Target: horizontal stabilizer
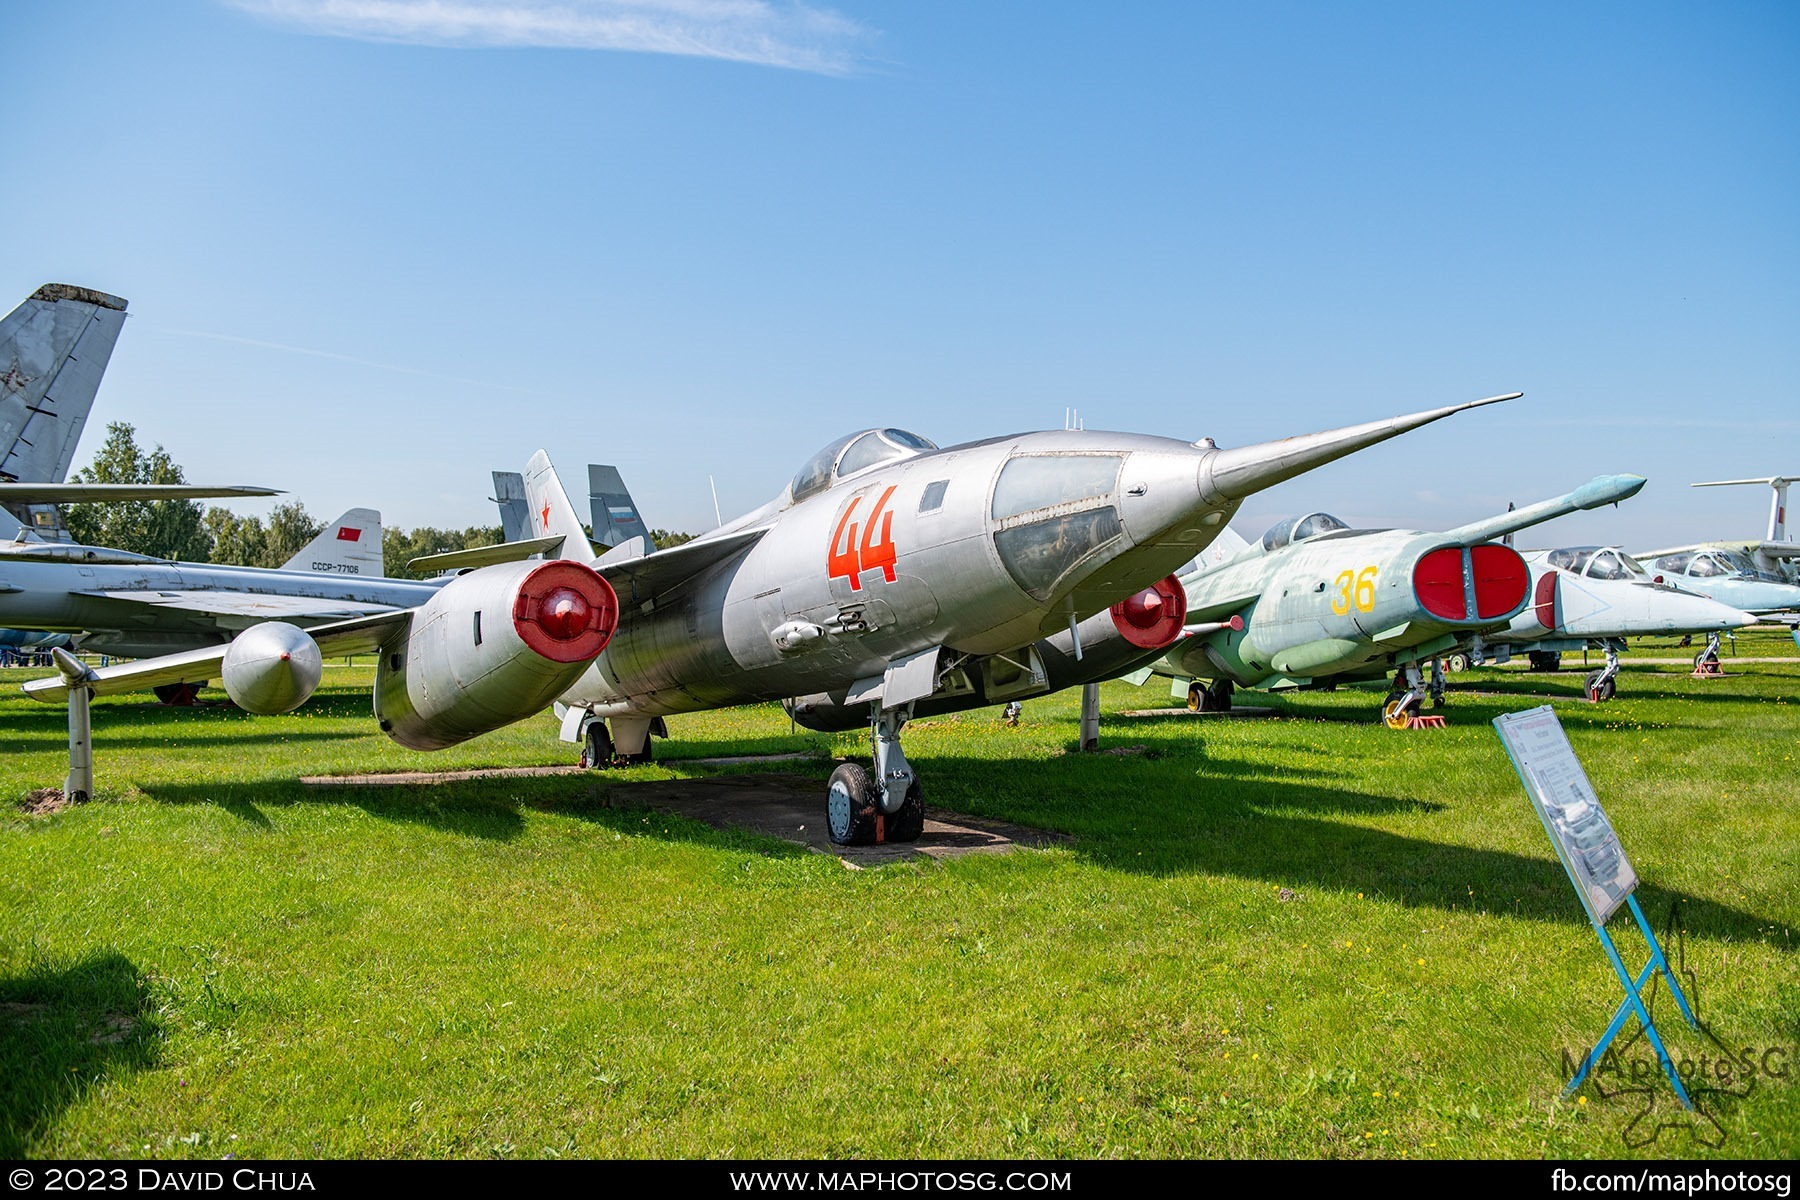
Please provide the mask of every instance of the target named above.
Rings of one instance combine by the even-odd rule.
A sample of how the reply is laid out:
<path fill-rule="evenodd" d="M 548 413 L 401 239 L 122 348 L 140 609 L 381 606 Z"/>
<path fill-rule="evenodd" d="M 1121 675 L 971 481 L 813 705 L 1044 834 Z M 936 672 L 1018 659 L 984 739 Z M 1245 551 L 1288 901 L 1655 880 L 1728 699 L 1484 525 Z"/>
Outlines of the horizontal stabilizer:
<path fill-rule="evenodd" d="M 1576 511 L 1592 509 L 1610 503 L 1617 503 L 1636 495 L 1646 483 L 1645 477 L 1636 475 L 1611 475 L 1597 477 L 1566 495 L 1517 509 L 1501 515 L 1455 528 L 1446 532 L 1445 536 L 1464 545 L 1472 545 L 1497 538 Z"/>
<path fill-rule="evenodd" d="M 218 679 L 227 644 L 104 667 L 88 672 L 86 682 L 97 697 L 150 689 L 167 684 Z M 363 616 L 310 629 L 307 634 L 318 644 L 324 658 L 374 653 L 409 625 L 413 611 L 408 609 Z M 24 683 L 22 690 L 32 699 L 47 703 L 60 703 L 68 697 L 68 683 L 61 674 Z"/>
<path fill-rule="evenodd" d="M 523 560 L 537 554 L 554 554 L 562 545 L 565 539 L 563 534 L 554 535 L 521 541 L 513 541 L 409 559 L 407 566 L 410 571 L 457 571 Z"/>
<path fill-rule="evenodd" d="M 224 485 L 214 486 L 181 484 L 67 483 L 0 482 L 0 502 L 64 504 L 75 503 L 104 503 L 190 499 L 263 497 L 285 494 L 280 490 L 248 485 Z"/>

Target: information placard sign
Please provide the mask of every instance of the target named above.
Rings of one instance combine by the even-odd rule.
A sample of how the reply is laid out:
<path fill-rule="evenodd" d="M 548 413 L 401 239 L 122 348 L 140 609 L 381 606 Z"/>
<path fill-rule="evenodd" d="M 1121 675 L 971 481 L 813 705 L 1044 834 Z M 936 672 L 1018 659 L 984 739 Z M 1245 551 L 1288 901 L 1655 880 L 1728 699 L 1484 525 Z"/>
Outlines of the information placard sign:
<path fill-rule="evenodd" d="M 1495 718 L 1496 729 L 1592 921 L 1601 927 L 1636 888 L 1638 879 L 1553 709 L 1547 705 Z"/>

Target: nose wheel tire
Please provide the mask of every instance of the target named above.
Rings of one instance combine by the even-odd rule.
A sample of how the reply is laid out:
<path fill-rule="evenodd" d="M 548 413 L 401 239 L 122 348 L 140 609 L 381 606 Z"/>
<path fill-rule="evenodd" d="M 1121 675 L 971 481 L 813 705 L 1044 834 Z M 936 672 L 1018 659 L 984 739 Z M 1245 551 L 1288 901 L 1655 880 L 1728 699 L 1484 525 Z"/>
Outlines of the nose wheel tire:
<path fill-rule="evenodd" d="M 874 785 L 867 770 L 859 764 L 845 763 L 836 768 L 829 779 L 827 793 L 827 829 L 829 840 L 836 845 L 868 845 L 875 841 L 875 817 L 878 807 Z"/>
<path fill-rule="evenodd" d="M 1604 678 L 1604 672 L 1594 672 L 1587 677 L 1586 684 L 1586 691 L 1590 700 L 1597 703 L 1609 700 L 1616 694 L 1616 680 L 1612 678 Z"/>
<path fill-rule="evenodd" d="M 1384 722 L 1389 728 L 1404 729 L 1408 727 L 1411 718 L 1419 713 L 1421 706 L 1420 698 L 1414 694 L 1413 695 L 1390 696 L 1383 709 L 1382 717 Z"/>

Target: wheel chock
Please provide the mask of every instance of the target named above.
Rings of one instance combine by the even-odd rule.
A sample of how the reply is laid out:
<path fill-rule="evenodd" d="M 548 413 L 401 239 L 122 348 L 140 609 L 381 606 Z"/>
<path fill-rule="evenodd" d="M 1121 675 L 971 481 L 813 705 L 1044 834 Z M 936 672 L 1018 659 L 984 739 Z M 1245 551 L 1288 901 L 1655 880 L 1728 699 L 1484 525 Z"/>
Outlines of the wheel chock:
<path fill-rule="evenodd" d="M 1433 728 L 1446 728 L 1446 719 L 1440 715 L 1416 715 L 1409 718 L 1406 728 L 1410 730 L 1415 730 Z"/>

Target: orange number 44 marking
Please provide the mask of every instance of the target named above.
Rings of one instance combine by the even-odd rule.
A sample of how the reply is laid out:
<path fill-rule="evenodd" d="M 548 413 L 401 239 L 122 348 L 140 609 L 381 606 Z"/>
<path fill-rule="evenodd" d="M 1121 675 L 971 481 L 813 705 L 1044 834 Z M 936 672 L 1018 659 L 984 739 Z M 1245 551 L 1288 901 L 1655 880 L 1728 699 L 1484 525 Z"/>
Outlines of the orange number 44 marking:
<path fill-rule="evenodd" d="M 870 511 L 866 522 L 860 524 L 852 519 L 860 504 L 861 496 L 853 498 L 841 516 L 833 535 L 827 558 L 828 578 L 847 578 L 852 591 L 860 591 L 862 571 L 880 568 L 887 583 L 896 581 L 897 554 L 892 538 L 893 513 L 887 506 L 897 486 L 888 486 Z M 859 543 L 859 526 L 862 534 Z"/>

